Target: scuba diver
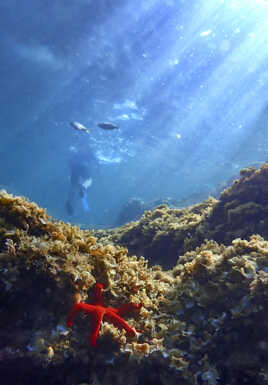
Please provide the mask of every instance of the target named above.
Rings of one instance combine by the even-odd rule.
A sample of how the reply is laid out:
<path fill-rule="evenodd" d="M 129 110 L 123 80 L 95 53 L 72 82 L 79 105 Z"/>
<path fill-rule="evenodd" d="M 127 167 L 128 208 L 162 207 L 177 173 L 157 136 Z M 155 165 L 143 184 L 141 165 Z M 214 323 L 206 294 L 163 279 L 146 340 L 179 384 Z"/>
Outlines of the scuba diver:
<path fill-rule="evenodd" d="M 77 197 L 80 198 L 82 205 L 84 211 L 89 212 L 89 206 L 87 198 L 87 189 L 91 186 L 92 182 L 92 178 L 90 176 L 92 171 L 92 167 L 95 162 L 96 165 L 96 159 L 89 146 L 87 146 L 86 150 L 78 151 L 77 147 L 70 147 L 70 153 L 71 155 L 69 160 L 70 180 L 70 185 L 68 193 L 67 200 L 65 205 L 67 213 L 70 215 L 74 215 L 74 207 Z"/>
<path fill-rule="evenodd" d="M 77 195 L 81 200 L 83 211 L 89 212 L 89 206 L 87 198 L 87 189 L 92 185 L 92 180 L 91 176 L 93 167 L 99 166 L 98 161 L 89 145 L 89 143 L 83 135 L 90 134 L 91 130 L 78 121 L 71 121 L 70 125 L 76 132 L 76 146 L 70 147 L 70 153 L 71 155 L 69 160 L 70 180 L 70 185 L 68 193 L 67 200 L 65 205 L 68 215 L 73 215 L 75 202 Z M 104 130 L 111 130 L 118 129 L 119 126 L 110 122 L 101 122 L 96 125 Z"/>

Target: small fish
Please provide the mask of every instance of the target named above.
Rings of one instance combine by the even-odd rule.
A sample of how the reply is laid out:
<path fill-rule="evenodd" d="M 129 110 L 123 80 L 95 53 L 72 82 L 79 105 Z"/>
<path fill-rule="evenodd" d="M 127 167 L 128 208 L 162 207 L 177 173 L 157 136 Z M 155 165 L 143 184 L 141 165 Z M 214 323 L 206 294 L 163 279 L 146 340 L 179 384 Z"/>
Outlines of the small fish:
<path fill-rule="evenodd" d="M 82 124 L 78 122 L 74 121 L 73 121 L 69 123 L 71 124 L 70 125 L 75 129 L 79 131 L 84 131 L 88 134 L 90 133 L 90 129 L 89 129 Z"/>
<path fill-rule="evenodd" d="M 118 129 L 119 127 L 119 126 L 110 122 L 99 122 L 101 123 L 97 123 L 97 126 L 103 129 L 108 130 Z"/>

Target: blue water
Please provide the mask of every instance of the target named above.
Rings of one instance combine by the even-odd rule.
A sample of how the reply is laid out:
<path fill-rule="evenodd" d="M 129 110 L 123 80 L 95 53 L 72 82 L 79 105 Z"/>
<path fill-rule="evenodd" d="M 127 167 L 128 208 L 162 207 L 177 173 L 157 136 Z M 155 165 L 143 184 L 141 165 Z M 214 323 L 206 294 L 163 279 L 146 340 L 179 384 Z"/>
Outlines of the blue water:
<path fill-rule="evenodd" d="M 140 2 L 127 0 L 65 0 L 53 2 L 44 0 L 1 0 L 0 5 L 0 151 L 1 171 L 0 186 L 11 193 L 23 195 L 44 207 L 53 217 L 73 223 L 97 228 L 113 226 L 122 207 L 131 198 L 138 198 L 146 202 L 168 197 L 180 200 L 193 196 L 196 201 L 203 200 L 222 185 L 239 174 L 239 169 L 251 165 L 258 166 L 268 159 L 268 51 L 267 38 L 268 0 L 149 0 Z M 76 192 L 71 214 L 66 211 L 66 202 L 70 188 L 70 159 L 75 150 L 84 159 L 89 154 L 92 183 L 86 190 L 86 197 Z M 118 125 L 119 129 L 106 131 L 98 127 L 97 122 L 108 121 Z M 69 124 L 76 121 L 91 129 L 91 134 L 76 130 Z"/>

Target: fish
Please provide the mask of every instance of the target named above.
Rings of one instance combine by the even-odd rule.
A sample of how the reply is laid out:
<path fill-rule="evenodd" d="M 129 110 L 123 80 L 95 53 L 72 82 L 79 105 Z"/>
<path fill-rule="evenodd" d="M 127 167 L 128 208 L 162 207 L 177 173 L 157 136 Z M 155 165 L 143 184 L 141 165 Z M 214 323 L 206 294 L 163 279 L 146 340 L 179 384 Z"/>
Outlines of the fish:
<path fill-rule="evenodd" d="M 108 130 L 118 129 L 119 127 L 119 126 L 113 123 L 109 122 L 100 122 L 96 124 L 98 125 L 97 126 L 103 129 Z"/>
<path fill-rule="evenodd" d="M 82 124 L 78 122 L 74 121 L 71 121 L 70 124 L 73 128 L 79 131 L 84 131 L 88 134 L 90 133 L 90 129 L 89 129 Z"/>

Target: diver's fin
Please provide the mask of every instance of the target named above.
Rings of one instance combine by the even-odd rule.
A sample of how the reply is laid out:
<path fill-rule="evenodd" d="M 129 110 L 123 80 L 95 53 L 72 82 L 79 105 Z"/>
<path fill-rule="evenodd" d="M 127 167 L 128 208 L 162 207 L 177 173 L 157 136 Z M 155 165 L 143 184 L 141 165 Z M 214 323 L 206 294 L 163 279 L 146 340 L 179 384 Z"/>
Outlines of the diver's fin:
<path fill-rule="evenodd" d="M 92 178 L 89 178 L 83 182 L 82 185 L 85 190 L 87 190 L 89 186 L 90 187 L 91 186 L 93 181 Z"/>
<path fill-rule="evenodd" d="M 86 194 L 84 193 L 81 200 L 82 200 L 82 208 L 83 206 L 84 211 L 88 212 L 89 210 L 89 206 Z"/>

